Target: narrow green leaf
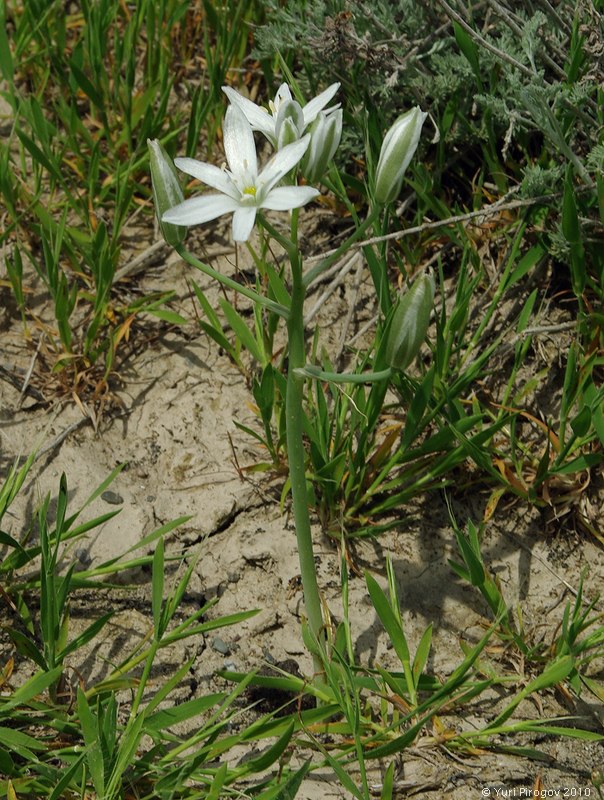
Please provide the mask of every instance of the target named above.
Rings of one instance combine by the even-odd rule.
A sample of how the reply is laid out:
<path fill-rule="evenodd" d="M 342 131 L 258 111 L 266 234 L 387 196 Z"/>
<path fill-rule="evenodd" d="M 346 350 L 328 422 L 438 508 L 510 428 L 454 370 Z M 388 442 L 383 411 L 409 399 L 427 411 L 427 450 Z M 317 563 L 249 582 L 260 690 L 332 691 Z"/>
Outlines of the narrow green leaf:
<path fill-rule="evenodd" d="M 104 100 L 102 94 L 98 92 L 91 80 L 86 75 L 77 65 L 72 59 L 70 66 L 72 74 L 78 86 L 99 110 L 104 110 L 105 106 Z"/>
<path fill-rule="evenodd" d="M 57 660 L 62 661 L 69 655 L 92 641 L 109 620 L 113 617 L 115 612 L 111 611 L 103 615 L 89 626 L 63 649 L 57 656 Z"/>
<path fill-rule="evenodd" d="M 231 328 L 241 343 L 259 364 L 262 364 L 264 360 L 259 346 L 244 320 L 241 316 L 229 302 L 221 297 L 220 305 Z"/>
<path fill-rule="evenodd" d="M 31 659 L 36 665 L 46 672 L 48 669 L 48 665 L 42 653 L 35 644 L 32 639 L 20 631 L 10 627 L 5 630 L 14 643 L 19 653 L 27 658 Z"/>
<path fill-rule="evenodd" d="M 164 541 L 161 537 L 156 546 L 153 562 L 152 577 L 152 608 L 154 623 L 155 638 L 159 641 L 163 633 L 162 616 L 164 581 Z"/>
<path fill-rule="evenodd" d="M 228 769 L 228 765 L 225 761 L 218 769 L 215 775 L 209 790 L 204 800 L 220 800 L 223 787 L 227 776 Z"/>
<path fill-rule="evenodd" d="M 147 717 L 145 724 L 145 730 L 161 731 L 169 728 L 175 725 L 202 714 L 214 706 L 222 702 L 226 698 L 226 693 L 213 693 L 191 700 L 184 702 L 167 709 L 162 710 Z"/>
<path fill-rule="evenodd" d="M 294 723 L 292 720 L 287 728 L 274 744 L 259 756 L 246 762 L 245 764 L 246 772 L 262 772 L 272 766 L 281 756 L 290 742 L 294 729 Z"/>
<path fill-rule="evenodd" d="M 372 603 L 374 608 L 392 643 L 396 653 L 402 664 L 409 664 L 410 660 L 409 650 L 404 632 L 400 626 L 392 609 L 383 591 L 374 578 L 367 571 L 365 577 Z"/>
<path fill-rule="evenodd" d="M 393 796 L 394 778 L 394 771 L 395 763 L 391 762 L 388 767 L 384 776 L 381 795 L 381 800 L 392 800 Z"/>
<path fill-rule="evenodd" d="M 258 795 L 257 800 L 294 800 L 304 780 L 310 769 L 312 761 L 308 760 L 302 766 L 299 770 L 288 776 L 286 780 L 278 786 L 274 786 Z"/>
<path fill-rule="evenodd" d="M 105 792 L 105 776 L 98 721 L 90 708 L 84 692 L 78 686 L 77 697 L 78 716 L 86 748 L 85 759 L 98 797 L 103 797 Z"/>
<path fill-rule="evenodd" d="M 14 68 L 12 55 L 7 35 L 6 20 L 6 4 L 2 3 L 0 6 L 0 71 L 9 86 L 13 86 L 14 80 Z"/>
<path fill-rule="evenodd" d="M 479 86 L 482 86 L 482 77 L 481 73 L 478 49 L 475 42 L 465 29 L 461 27 L 455 20 L 453 24 L 454 33 L 456 41 L 461 51 L 469 63 L 475 76 Z"/>
<path fill-rule="evenodd" d="M 424 632 L 417 648 L 413 663 L 413 673 L 416 686 L 418 685 L 419 678 L 425 667 L 430 653 L 432 638 L 432 624 L 430 624 Z"/>
<path fill-rule="evenodd" d="M 143 311 L 163 321 L 180 326 L 188 324 L 188 320 L 181 315 L 168 309 L 154 309 L 148 308 Z"/>

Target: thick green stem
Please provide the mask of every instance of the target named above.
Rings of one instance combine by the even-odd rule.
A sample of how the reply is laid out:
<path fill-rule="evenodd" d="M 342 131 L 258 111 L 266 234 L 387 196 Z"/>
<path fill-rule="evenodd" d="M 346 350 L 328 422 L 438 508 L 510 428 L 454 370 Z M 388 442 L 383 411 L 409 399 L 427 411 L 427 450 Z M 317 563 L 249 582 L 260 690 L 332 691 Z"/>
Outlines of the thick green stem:
<path fill-rule="evenodd" d="M 303 436 L 303 398 L 304 378 L 295 372 L 305 366 L 306 359 L 303 322 L 305 290 L 303 279 L 301 257 L 296 245 L 290 251 L 292 275 L 292 301 L 288 324 L 288 356 L 289 360 L 286 399 L 286 429 L 288 458 L 294 520 L 296 532 L 305 607 L 312 641 L 322 643 L 325 635 L 320 595 L 317 581 L 310 521 L 305 468 L 306 457 Z M 312 653 L 316 672 L 321 671 L 322 667 L 318 653 Z M 292 226 L 292 240 L 296 243 L 296 222 L 295 217 Z"/>

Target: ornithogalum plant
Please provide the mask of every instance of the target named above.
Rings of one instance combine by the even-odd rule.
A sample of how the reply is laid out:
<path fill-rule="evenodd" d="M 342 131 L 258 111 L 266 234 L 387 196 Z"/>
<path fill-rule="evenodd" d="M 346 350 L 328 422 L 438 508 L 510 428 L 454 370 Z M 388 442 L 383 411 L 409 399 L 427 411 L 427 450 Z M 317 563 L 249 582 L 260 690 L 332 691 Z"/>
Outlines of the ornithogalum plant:
<path fill-rule="evenodd" d="M 424 114 L 415 108 L 405 122 L 397 121 L 386 137 L 375 178 L 378 199 L 368 218 L 332 257 L 305 274 L 298 242 L 298 210 L 320 194 L 316 186 L 325 175 L 339 143 L 342 130 L 342 113 L 338 106 L 325 108 L 335 95 L 340 84 L 334 84 L 303 107 L 293 99 L 288 86 L 283 84 L 266 112 L 228 86 L 224 90 L 230 102 L 222 127 L 227 165 L 224 169 L 189 158 L 176 158 L 176 167 L 218 191 L 184 200 L 174 184 L 174 168 L 158 142 L 149 142 L 156 211 L 164 237 L 188 263 L 279 315 L 286 323 L 288 338 L 288 368 L 285 404 L 287 453 L 293 509 L 307 621 L 305 640 L 312 653 L 316 671 L 320 671 L 325 650 L 325 626 L 315 566 L 306 479 L 306 456 L 303 435 L 303 402 L 305 381 L 310 377 L 337 382 L 387 380 L 392 370 L 407 366 L 417 353 L 426 333 L 434 291 L 431 278 L 421 277 L 391 315 L 387 346 L 389 368 L 378 372 L 348 377 L 324 372 L 306 364 L 304 325 L 304 302 L 311 275 L 313 279 L 364 233 L 380 211 L 382 203 L 393 201 L 400 190 L 404 172 L 418 144 Z M 289 291 L 277 302 L 218 273 L 186 251 L 178 237 L 174 236 L 174 226 L 186 227 L 207 222 L 227 213 L 233 213 L 232 234 L 236 242 L 247 242 L 256 223 L 287 252 L 290 264 Z M 275 148 L 275 153 L 264 167 L 259 171 L 253 130 L 262 132 Z M 290 212 L 290 231 L 288 237 L 275 230 L 264 214 L 265 210 Z M 300 171 L 308 183 L 297 186 L 296 179 Z"/>

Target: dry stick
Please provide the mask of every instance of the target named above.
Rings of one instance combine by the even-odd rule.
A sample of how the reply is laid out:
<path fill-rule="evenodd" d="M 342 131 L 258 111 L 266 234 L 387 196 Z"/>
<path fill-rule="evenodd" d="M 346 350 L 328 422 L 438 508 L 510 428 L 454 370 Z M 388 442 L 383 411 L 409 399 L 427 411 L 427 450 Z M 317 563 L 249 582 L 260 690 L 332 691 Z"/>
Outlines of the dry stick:
<path fill-rule="evenodd" d="M 525 75 L 532 78 L 536 77 L 536 73 L 526 67 L 511 56 L 493 45 L 478 33 L 465 21 L 461 15 L 448 5 L 447 0 L 437 0 L 449 17 L 457 22 L 470 36 L 478 41 L 484 48 L 488 50 L 520 71 Z"/>
<path fill-rule="evenodd" d="M 545 333 L 552 333 L 575 329 L 577 325 L 576 320 L 563 323 L 531 327 L 524 328 L 521 333 L 517 334 L 516 339 L 521 338 L 524 336 Z"/>
<path fill-rule="evenodd" d="M 157 241 L 148 247 L 128 264 L 116 270 L 114 277 L 114 281 L 120 280 L 136 272 L 150 260 L 154 256 L 170 249 L 165 241 L 162 239 Z"/>
<path fill-rule="evenodd" d="M 86 424 L 91 424 L 93 420 L 89 417 L 83 417 L 76 422 L 69 425 L 50 442 L 45 445 L 36 453 L 34 461 L 36 461 L 43 455 L 48 452 L 53 450 L 61 444 L 70 434 Z"/>
<path fill-rule="evenodd" d="M 506 9 L 496 0 L 488 0 L 489 5 L 497 15 L 501 17 L 511 30 L 520 38 L 523 34 L 523 30 L 514 18 L 511 12 Z M 559 78 L 566 79 L 566 74 L 562 68 L 548 54 L 544 52 L 542 57 L 546 64 L 556 73 Z"/>
<path fill-rule="evenodd" d="M 552 201 L 560 197 L 560 193 L 553 193 L 532 198 L 507 202 L 497 202 L 472 212 L 452 216 L 443 220 L 431 221 L 413 227 L 400 230 L 393 233 L 371 238 L 351 245 L 351 248 L 359 248 L 385 241 L 398 239 L 415 234 L 449 225 L 466 222 L 478 217 L 492 215 L 500 212 Z M 316 260 L 324 259 L 337 251 L 335 249 L 316 257 Z"/>
<path fill-rule="evenodd" d="M 33 373 L 34 367 L 42 345 L 42 336 L 39 337 L 35 353 L 32 358 L 24 379 L 21 389 L 18 404 L 21 405 L 23 401 L 29 385 L 29 382 Z"/>
<path fill-rule="evenodd" d="M 305 316 L 304 323 L 306 326 L 312 321 L 320 309 L 343 281 L 346 276 L 351 270 L 361 255 L 357 252 L 349 256 L 342 267 L 342 261 L 338 263 L 337 275 L 327 288 L 319 298 L 309 313 Z"/>
<path fill-rule="evenodd" d="M 137 272 L 142 268 L 147 265 L 152 258 L 165 252 L 171 252 L 172 248 L 162 239 L 152 244 L 130 262 L 116 271 L 114 277 L 114 281 L 118 281 Z M 208 260 L 218 256 L 230 254 L 234 252 L 234 247 L 222 247 L 208 253 Z"/>

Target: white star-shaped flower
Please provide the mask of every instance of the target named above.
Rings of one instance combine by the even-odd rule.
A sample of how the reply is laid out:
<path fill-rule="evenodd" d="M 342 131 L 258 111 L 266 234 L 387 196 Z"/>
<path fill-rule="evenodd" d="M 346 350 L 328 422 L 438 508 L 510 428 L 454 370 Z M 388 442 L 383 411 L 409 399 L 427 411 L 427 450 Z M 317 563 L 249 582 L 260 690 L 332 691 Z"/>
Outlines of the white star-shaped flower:
<path fill-rule="evenodd" d="M 317 189 L 306 186 L 281 186 L 277 185 L 298 163 L 306 151 L 310 138 L 309 134 L 276 152 L 262 170 L 258 172 L 256 148 L 252 129 L 241 109 L 235 105 L 230 105 L 226 113 L 223 128 L 224 147 L 228 168 L 221 169 L 211 164 L 190 158 L 176 158 L 174 164 L 181 170 L 217 190 L 219 194 L 211 193 L 188 199 L 165 212 L 162 217 L 162 221 L 177 225 L 189 226 L 207 222 L 227 213 L 233 213 L 232 233 L 234 241 L 247 241 L 254 225 L 258 209 L 285 211 L 303 206 L 319 194 Z"/>
<path fill-rule="evenodd" d="M 283 127 L 294 126 L 297 133 L 297 138 L 301 137 L 307 128 L 330 101 L 339 89 L 341 83 L 334 83 L 325 90 L 302 107 L 293 99 L 288 85 L 284 82 L 276 93 L 274 101 L 270 101 L 268 111 L 244 97 L 231 87 L 223 86 L 223 90 L 232 104 L 240 108 L 254 130 L 261 131 L 275 147 L 280 147 L 280 141 L 283 137 Z M 326 114 L 338 109 L 339 105 L 326 110 Z M 286 140 L 291 140 L 292 136 L 285 135 Z"/>

